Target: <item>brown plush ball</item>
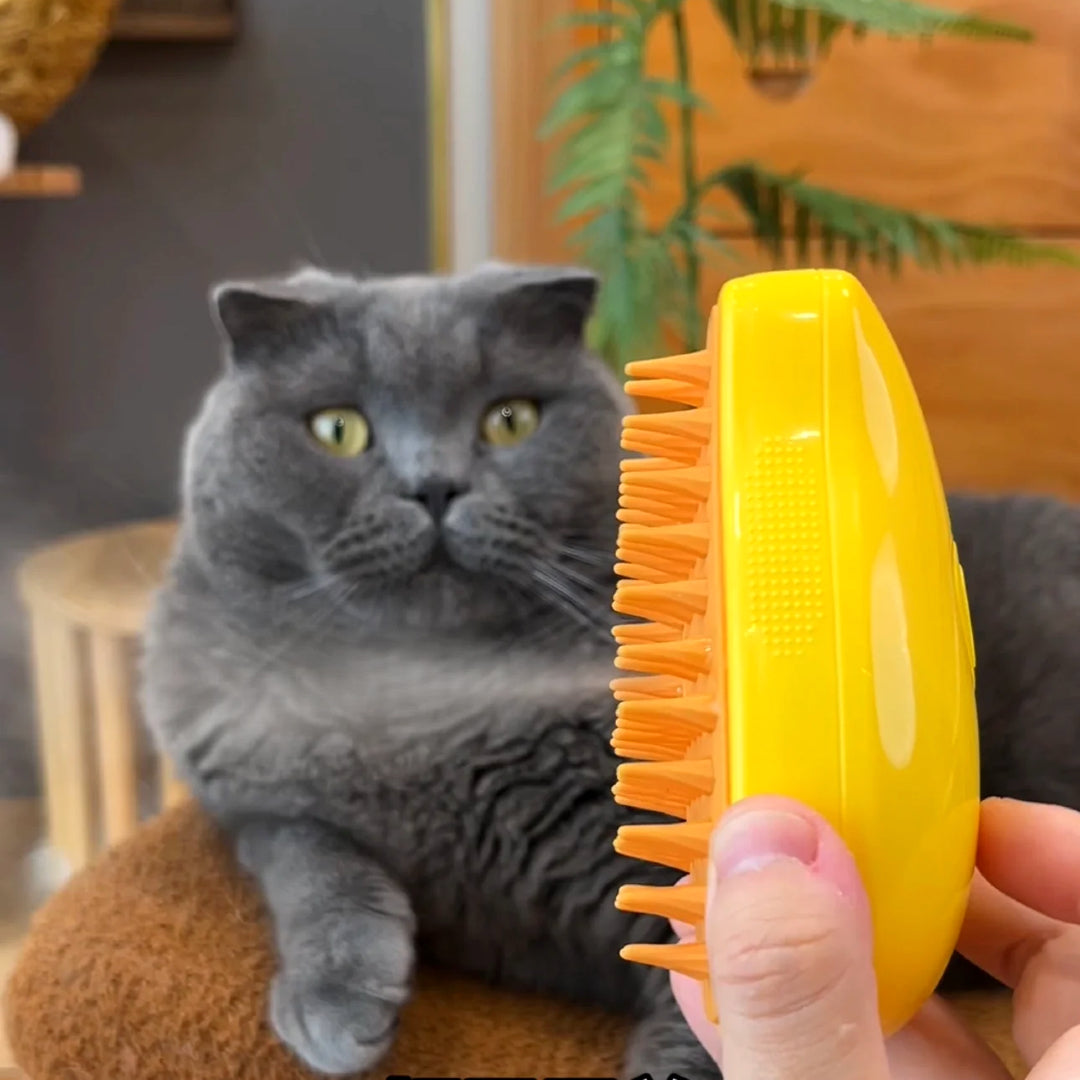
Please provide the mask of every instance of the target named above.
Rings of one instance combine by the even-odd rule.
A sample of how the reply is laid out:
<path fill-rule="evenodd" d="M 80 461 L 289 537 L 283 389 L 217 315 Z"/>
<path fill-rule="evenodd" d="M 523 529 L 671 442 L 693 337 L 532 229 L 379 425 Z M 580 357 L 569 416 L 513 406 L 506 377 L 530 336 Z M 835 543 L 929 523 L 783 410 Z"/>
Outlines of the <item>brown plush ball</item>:
<path fill-rule="evenodd" d="M 313 1077 L 277 1041 L 266 1023 L 266 990 L 274 965 L 268 926 L 253 886 L 236 867 L 222 837 L 196 807 L 186 806 L 165 814 L 78 876 L 42 909 L 8 987 L 5 1005 L 7 1025 L 17 1061 L 31 1080 L 309 1080 Z M 451 1077 L 616 1077 L 627 1029 L 624 1019 L 554 1001 L 495 990 L 446 973 L 422 971 L 391 1055 L 374 1071 L 374 1076 Z"/>

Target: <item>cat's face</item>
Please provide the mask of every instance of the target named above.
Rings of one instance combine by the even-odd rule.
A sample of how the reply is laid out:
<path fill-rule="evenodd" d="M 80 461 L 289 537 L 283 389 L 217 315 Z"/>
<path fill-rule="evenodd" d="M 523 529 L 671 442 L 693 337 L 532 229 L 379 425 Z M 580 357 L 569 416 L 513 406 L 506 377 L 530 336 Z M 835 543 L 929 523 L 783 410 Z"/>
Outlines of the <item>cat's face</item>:
<path fill-rule="evenodd" d="M 315 604 L 331 605 L 380 626 L 439 630 L 475 626 L 497 629 L 544 612 L 598 622 L 607 618 L 618 483 L 619 429 L 626 402 L 614 378 L 583 347 L 582 333 L 597 283 L 582 272 L 488 267 L 467 276 L 355 280 L 309 272 L 264 286 L 225 285 L 215 293 L 218 320 L 227 341 L 228 365 L 189 434 L 184 469 L 186 529 L 204 563 L 224 588 L 246 590 L 247 598 L 302 612 Z"/>

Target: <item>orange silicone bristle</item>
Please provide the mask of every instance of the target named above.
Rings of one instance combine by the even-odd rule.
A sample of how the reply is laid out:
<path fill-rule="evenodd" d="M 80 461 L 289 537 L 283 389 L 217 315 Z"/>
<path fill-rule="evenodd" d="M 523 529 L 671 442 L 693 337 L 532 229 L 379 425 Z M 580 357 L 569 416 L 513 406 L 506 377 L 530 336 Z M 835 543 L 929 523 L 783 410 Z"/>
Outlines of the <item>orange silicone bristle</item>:
<path fill-rule="evenodd" d="M 627 885 L 621 887 L 616 898 L 615 905 L 618 910 L 634 913 L 653 914 L 673 920 L 691 924 L 701 921 L 705 917 L 706 887 L 689 885 L 681 886 L 651 886 Z"/>
<path fill-rule="evenodd" d="M 701 431 L 697 424 L 689 424 L 681 429 L 671 424 L 652 427 L 630 427 L 630 420 L 647 420 L 652 421 L 672 415 L 682 415 L 698 419 L 703 409 L 675 413 L 650 414 L 638 417 L 628 417 L 624 426 L 621 444 L 626 451 L 651 456 L 637 460 L 669 461 L 674 465 L 691 465 L 696 462 L 708 437 L 701 438 Z"/>
<path fill-rule="evenodd" d="M 645 761 L 673 761 L 684 757 L 692 740 L 667 739 L 660 741 L 655 733 L 649 733 L 636 742 L 632 735 L 616 733 L 610 740 L 610 744 L 617 756 Z"/>
<path fill-rule="evenodd" d="M 650 677 L 626 677 L 612 680 L 610 687 L 617 701 L 649 700 L 659 698 L 677 698 L 682 696 L 686 688 L 686 681 L 674 676 L 661 675 Z"/>
<path fill-rule="evenodd" d="M 695 446 L 699 452 L 709 442 L 711 430 L 711 420 L 710 411 L 706 408 L 688 410 L 634 415 L 627 416 L 624 423 L 624 436 L 633 433 L 662 440 L 671 439 Z"/>
<path fill-rule="evenodd" d="M 673 500 L 697 505 L 709 496 L 712 484 L 710 470 L 703 466 L 689 466 L 666 470 L 652 470 L 626 477 L 620 486 L 620 492 L 665 500 Z"/>
<path fill-rule="evenodd" d="M 632 568 L 619 576 L 638 579 L 664 581 L 690 577 L 697 561 L 693 555 L 675 550 L 666 550 L 644 545 L 636 545 L 631 542 L 620 544 L 617 549 L 616 556 L 620 565 Z M 650 574 L 661 576 L 650 577 Z"/>
<path fill-rule="evenodd" d="M 689 728 L 701 735 L 713 731 L 716 725 L 717 713 L 714 701 L 708 696 L 682 697 L 674 700 L 654 699 L 621 702 L 617 708 L 617 724 L 636 724 L 642 726 Z"/>
<path fill-rule="evenodd" d="M 621 471 L 624 476 L 634 473 L 665 469 L 678 467 L 681 463 L 659 457 L 650 456 L 648 457 L 636 457 L 623 459 L 621 463 Z"/>
<path fill-rule="evenodd" d="M 627 526 L 620 529 L 619 544 L 628 549 L 640 549 L 669 554 L 673 558 L 680 557 L 685 554 L 693 558 L 703 558 L 709 549 L 709 528 L 706 523 L 674 526 L 648 527 Z"/>
<path fill-rule="evenodd" d="M 691 943 L 666 945 L 648 944 L 629 945 L 620 950 L 620 955 L 626 960 L 659 967 L 700 980 L 705 980 L 708 976 L 707 954 L 705 944 Z"/>
<path fill-rule="evenodd" d="M 711 653 L 711 643 L 708 638 L 649 644 L 621 646 L 616 658 L 616 668 L 647 674 L 670 674 L 689 679 L 696 679 L 708 673 Z"/>
<path fill-rule="evenodd" d="M 639 510 L 649 513 L 666 513 L 670 515 L 670 523 L 675 524 L 693 520 L 698 510 L 699 502 L 681 493 L 651 490 L 627 483 L 620 486 L 621 505 L 626 508 Z"/>
<path fill-rule="evenodd" d="M 671 379 L 704 387 L 709 385 L 711 373 L 710 359 L 707 349 L 691 353 L 632 362 L 626 366 L 626 374 L 633 380 L 664 380 Z"/>
<path fill-rule="evenodd" d="M 643 859 L 686 872 L 690 871 L 695 861 L 706 858 L 712 828 L 710 821 L 658 825 L 630 825 L 619 828 L 614 847 L 618 852 L 632 858 Z"/>
<path fill-rule="evenodd" d="M 673 402 L 696 408 L 704 404 L 707 389 L 703 385 L 671 379 L 643 379 L 629 382 L 625 386 L 627 394 L 632 397 L 640 397 Z"/>
<path fill-rule="evenodd" d="M 660 762 L 634 762 L 620 766 L 617 774 L 618 780 L 613 789 L 616 802 L 684 818 L 691 803 L 702 796 L 710 794 L 713 787 L 713 767 L 710 759 L 697 759 Z"/>
<path fill-rule="evenodd" d="M 669 564 L 658 560 L 655 565 L 648 562 L 637 563 L 629 562 L 616 562 L 614 569 L 616 574 L 622 577 L 660 584 L 676 581 L 685 575 L 676 572 Z"/>
<path fill-rule="evenodd" d="M 617 520 L 622 523 L 644 526 L 663 526 L 679 524 L 679 517 L 663 513 L 636 509 L 623 506 L 617 511 Z"/>
<path fill-rule="evenodd" d="M 700 453 L 700 447 L 689 444 L 658 438 L 653 438 L 635 435 L 623 438 L 623 448 L 636 453 L 647 454 L 664 454 L 672 465 L 691 465 L 695 463 Z"/>
<path fill-rule="evenodd" d="M 680 469 L 634 474 L 623 479 L 618 490 L 621 497 L 642 501 L 657 502 L 667 507 L 680 508 L 684 514 L 693 514 L 702 501 L 700 495 L 691 489 L 681 489 L 672 485 L 669 478 L 671 473 Z M 650 482 L 653 477 L 659 478 L 657 483 Z"/>
<path fill-rule="evenodd" d="M 612 632 L 617 644 L 624 644 L 660 642 L 677 640 L 681 636 L 679 629 L 654 623 L 618 624 Z"/>
<path fill-rule="evenodd" d="M 670 762 L 684 759 L 694 744 L 700 742 L 700 737 L 684 730 L 669 730 L 641 729 L 631 724 L 620 726 L 611 737 L 610 743 L 617 756 L 637 762 Z"/>
<path fill-rule="evenodd" d="M 632 795 L 617 784 L 612 789 L 616 803 L 676 818 L 684 818 L 694 797 L 675 795 L 662 788 L 636 789 Z"/>
<path fill-rule="evenodd" d="M 676 509 L 657 502 L 653 499 L 631 500 L 623 498 L 617 516 L 620 522 L 644 525 L 673 525 L 682 523 L 685 519 L 685 514 L 679 513 Z M 631 502 L 635 505 L 627 505 Z"/>
<path fill-rule="evenodd" d="M 707 583 L 702 579 L 661 583 L 633 581 L 622 581 L 616 590 L 613 605 L 616 612 L 680 628 L 687 626 L 694 617 L 703 614 L 706 608 L 708 597 Z"/>
<path fill-rule="evenodd" d="M 613 792 L 617 803 L 683 820 L 670 824 L 628 825 L 621 829 L 614 845 L 620 853 L 690 873 L 690 884 L 674 887 L 623 886 L 615 905 L 621 910 L 692 923 L 699 943 L 628 945 L 621 953 L 627 960 L 666 968 L 708 982 L 703 926 L 705 896 L 704 863 L 713 823 L 727 802 L 726 738 L 722 724 L 724 670 L 721 634 L 722 597 L 716 594 L 720 551 L 715 531 L 718 455 L 715 317 L 710 320 L 708 348 L 699 352 L 631 363 L 627 391 L 633 397 L 674 403 L 670 409 L 627 416 L 623 424 L 622 447 L 633 455 L 622 462 L 616 573 L 622 578 L 612 603 L 616 613 L 644 621 L 616 627 L 617 668 L 639 674 L 614 680 L 611 686 L 618 704 L 611 748 L 623 760 Z M 705 987 L 707 1012 L 711 1012 L 711 996 Z"/>

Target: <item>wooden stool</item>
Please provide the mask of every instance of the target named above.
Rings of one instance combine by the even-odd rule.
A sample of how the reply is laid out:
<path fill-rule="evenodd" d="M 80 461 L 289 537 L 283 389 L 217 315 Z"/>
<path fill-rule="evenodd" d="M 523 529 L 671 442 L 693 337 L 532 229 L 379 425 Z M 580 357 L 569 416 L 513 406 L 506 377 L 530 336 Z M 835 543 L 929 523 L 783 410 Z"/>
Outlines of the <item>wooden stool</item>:
<path fill-rule="evenodd" d="M 176 527 L 172 521 L 155 521 L 107 529 L 69 538 L 29 555 L 18 571 L 18 588 L 29 617 L 37 717 L 49 843 L 76 871 L 98 852 L 129 836 L 140 820 L 138 757 L 140 722 L 136 701 L 134 655 L 148 610 L 173 545 Z M 184 796 L 166 761 L 159 762 L 159 806 L 171 805 Z"/>

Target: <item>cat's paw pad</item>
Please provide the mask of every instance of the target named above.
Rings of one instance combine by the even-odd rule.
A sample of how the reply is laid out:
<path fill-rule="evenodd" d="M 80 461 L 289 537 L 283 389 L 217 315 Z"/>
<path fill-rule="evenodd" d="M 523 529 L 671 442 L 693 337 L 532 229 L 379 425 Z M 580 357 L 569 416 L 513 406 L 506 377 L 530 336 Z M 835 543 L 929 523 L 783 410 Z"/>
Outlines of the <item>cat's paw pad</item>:
<path fill-rule="evenodd" d="M 286 942 L 281 969 L 271 987 L 270 1016 L 278 1036 L 309 1068 L 333 1076 L 357 1073 L 372 1067 L 385 1055 L 393 1040 L 400 1010 L 410 995 L 414 958 L 412 914 L 359 913 L 311 921 L 300 936 Z"/>
<path fill-rule="evenodd" d="M 308 1067 L 332 1077 L 362 1072 L 378 1063 L 390 1048 L 395 1034 L 400 1008 L 408 993 L 408 986 L 359 988 L 355 977 L 338 980 L 325 976 L 315 979 L 283 971 L 276 976 L 271 987 L 270 1012 L 272 1026 L 279 1037 Z"/>

